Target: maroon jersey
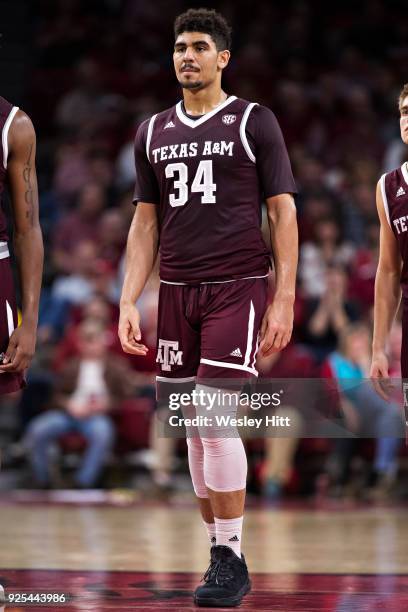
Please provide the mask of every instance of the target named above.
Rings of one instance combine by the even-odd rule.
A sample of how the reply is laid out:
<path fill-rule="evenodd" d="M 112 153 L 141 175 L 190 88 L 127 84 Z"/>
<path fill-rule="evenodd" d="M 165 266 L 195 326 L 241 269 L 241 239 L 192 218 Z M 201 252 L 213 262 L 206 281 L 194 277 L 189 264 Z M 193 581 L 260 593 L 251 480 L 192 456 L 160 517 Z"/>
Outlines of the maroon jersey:
<path fill-rule="evenodd" d="M 170 282 L 194 283 L 229 280 L 267 275 L 269 267 L 269 256 L 260 231 L 262 199 L 282 193 L 295 193 L 296 189 L 285 144 L 275 116 L 265 107 L 231 96 L 214 110 L 196 119 L 185 114 L 182 102 L 144 122 L 139 128 L 135 143 L 136 183 L 134 200 L 157 205 L 160 235 L 160 275 L 162 280 Z"/>
<path fill-rule="evenodd" d="M 403 263 L 400 280 L 402 292 L 404 299 L 408 299 L 408 167 L 406 162 L 401 167 L 381 176 L 380 182 L 381 190 L 385 213 L 389 224 L 396 238 Z"/>
<path fill-rule="evenodd" d="M 7 224 L 2 205 L 2 198 L 6 180 L 8 149 L 8 132 L 12 121 L 18 109 L 10 103 L 0 96 L 0 128 L 2 135 L 2 145 L 0 148 L 0 242 L 7 241 Z"/>

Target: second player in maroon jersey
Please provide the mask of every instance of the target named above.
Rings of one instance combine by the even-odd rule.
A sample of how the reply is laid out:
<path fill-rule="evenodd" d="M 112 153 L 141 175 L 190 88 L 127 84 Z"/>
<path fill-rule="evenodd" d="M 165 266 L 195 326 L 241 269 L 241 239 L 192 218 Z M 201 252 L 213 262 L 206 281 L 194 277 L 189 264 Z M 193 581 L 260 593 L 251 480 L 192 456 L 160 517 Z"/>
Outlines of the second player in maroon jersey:
<path fill-rule="evenodd" d="M 398 309 L 402 295 L 403 316 L 402 321 L 403 332 L 402 337 L 401 360 L 401 372 L 405 387 L 408 380 L 408 165 L 405 161 L 401 167 L 383 175 L 377 185 L 377 207 L 381 225 L 380 238 L 380 254 L 376 277 L 375 292 L 374 325 L 373 350 L 371 373 L 376 388 L 380 395 L 387 398 L 387 382 L 389 375 L 386 345 L 393 321 Z M 400 125 L 401 137 L 404 143 L 408 145 L 408 84 L 405 84 L 399 96 Z"/>
<path fill-rule="evenodd" d="M 42 272 L 43 248 L 41 232 L 38 216 L 38 198 L 35 165 L 36 138 L 33 126 L 28 116 L 17 107 L 0 96 L 0 128 L 1 132 L 0 155 L 0 394 L 16 391 L 24 385 L 24 373 L 28 366 L 34 353 Z M 17 309 L 12 271 L 10 264 L 9 237 L 7 233 L 7 221 L 2 204 L 3 193 L 7 182 L 13 215 L 13 233 L 14 251 L 16 256 L 22 297 L 22 325 L 17 326 Z"/>

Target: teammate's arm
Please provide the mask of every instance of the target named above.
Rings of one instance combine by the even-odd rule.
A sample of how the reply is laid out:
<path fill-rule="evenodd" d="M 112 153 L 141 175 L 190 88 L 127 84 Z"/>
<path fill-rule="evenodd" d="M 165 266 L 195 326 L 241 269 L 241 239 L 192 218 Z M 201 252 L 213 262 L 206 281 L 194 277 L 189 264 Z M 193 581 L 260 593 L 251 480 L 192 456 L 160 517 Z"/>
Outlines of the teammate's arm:
<path fill-rule="evenodd" d="M 261 325 L 261 338 L 260 351 L 265 356 L 283 349 L 290 341 L 293 325 L 296 276 L 298 257 L 298 232 L 296 216 L 296 209 L 292 195 L 287 193 L 270 197 L 266 199 L 271 241 L 275 271 L 275 292 L 272 304 L 268 306 Z"/>
<path fill-rule="evenodd" d="M 401 300 L 400 277 L 402 262 L 398 249 L 397 242 L 386 217 L 381 191 L 380 183 L 377 184 L 376 198 L 377 208 L 380 221 L 380 251 L 375 283 L 374 326 L 372 353 L 372 361 L 370 373 L 375 388 L 379 395 L 388 400 L 385 386 L 381 386 L 380 379 L 387 379 L 389 375 L 388 368 L 388 361 L 385 351 L 386 341 Z"/>
<path fill-rule="evenodd" d="M 35 164 L 36 146 L 36 135 L 30 118 L 23 111 L 18 111 L 12 123 L 8 134 L 9 156 L 7 164 L 7 173 L 10 191 L 14 226 L 14 250 L 16 255 L 22 294 L 22 324 L 11 335 L 3 364 L 0 370 L 11 372 L 23 371 L 28 367 L 35 349 L 37 323 L 43 264 L 43 244 L 39 218 L 38 191 Z"/>
<path fill-rule="evenodd" d="M 139 202 L 136 209 L 129 232 L 127 244 L 125 275 L 120 304 L 120 316 L 118 333 L 123 350 L 127 353 L 138 355 L 146 355 L 148 348 L 141 343 L 140 320 L 140 315 L 135 303 L 141 294 L 152 270 L 157 256 L 159 237 L 156 206 L 152 204 Z"/>

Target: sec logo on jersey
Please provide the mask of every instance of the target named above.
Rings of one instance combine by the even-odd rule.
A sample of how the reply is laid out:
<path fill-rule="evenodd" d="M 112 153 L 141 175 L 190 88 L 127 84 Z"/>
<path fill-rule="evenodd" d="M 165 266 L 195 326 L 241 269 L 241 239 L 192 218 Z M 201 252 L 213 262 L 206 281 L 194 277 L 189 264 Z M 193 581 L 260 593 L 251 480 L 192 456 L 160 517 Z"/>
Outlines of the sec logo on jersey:
<path fill-rule="evenodd" d="M 222 120 L 226 125 L 230 125 L 234 123 L 236 119 L 236 115 L 234 114 L 226 114 L 222 116 Z"/>

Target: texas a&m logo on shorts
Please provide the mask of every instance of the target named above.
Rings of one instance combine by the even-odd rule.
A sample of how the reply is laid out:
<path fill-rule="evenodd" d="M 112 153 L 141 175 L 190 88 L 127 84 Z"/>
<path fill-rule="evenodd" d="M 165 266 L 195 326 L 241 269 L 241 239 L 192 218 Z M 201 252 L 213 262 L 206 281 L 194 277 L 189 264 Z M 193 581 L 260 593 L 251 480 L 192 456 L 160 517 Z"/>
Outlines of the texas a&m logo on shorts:
<path fill-rule="evenodd" d="M 182 357 L 183 355 L 183 351 L 179 350 L 179 342 L 160 339 L 159 338 L 157 355 L 156 362 L 161 364 L 161 369 L 168 372 L 171 371 L 171 366 L 176 365 L 183 365 Z"/>
<path fill-rule="evenodd" d="M 222 120 L 224 124 L 229 125 L 235 122 L 236 118 L 236 115 L 234 114 L 226 114 L 222 116 Z"/>

